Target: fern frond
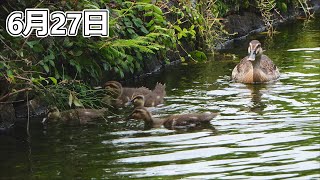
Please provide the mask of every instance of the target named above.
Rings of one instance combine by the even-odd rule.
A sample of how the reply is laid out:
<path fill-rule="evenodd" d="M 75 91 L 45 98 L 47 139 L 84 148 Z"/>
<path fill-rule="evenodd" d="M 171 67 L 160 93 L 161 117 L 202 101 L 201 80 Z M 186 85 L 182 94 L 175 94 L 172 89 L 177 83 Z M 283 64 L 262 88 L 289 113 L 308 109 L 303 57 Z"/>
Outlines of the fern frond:
<path fill-rule="evenodd" d="M 110 42 L 107 42 L 101 46 L 106 47 L 112 47 L 128 49 L 129 48 L 134 48 L 138 49 L 142 52 L 147 53 L 153 53 L 158 50 L 163 48 L 165 47 L 161 45 L 153 42 L 152 41 L 156 40 L 153 38 L 157 36 L 153 35 L 153 37 L 144 36 L 140 36 L 134 39 L 118 39 L 114 41 Z"/>

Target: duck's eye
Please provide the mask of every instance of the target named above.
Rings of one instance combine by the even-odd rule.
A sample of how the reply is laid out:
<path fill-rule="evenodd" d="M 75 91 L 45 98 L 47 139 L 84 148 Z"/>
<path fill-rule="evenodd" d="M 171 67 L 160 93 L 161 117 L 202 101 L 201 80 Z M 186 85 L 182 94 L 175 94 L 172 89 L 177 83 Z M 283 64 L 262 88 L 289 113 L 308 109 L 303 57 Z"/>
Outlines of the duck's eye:
<path fill-rule="evenodd" d="M 257 45 L 256 51 L 257 50 L 258 52 L 261 48 L 261 44 Z"/>

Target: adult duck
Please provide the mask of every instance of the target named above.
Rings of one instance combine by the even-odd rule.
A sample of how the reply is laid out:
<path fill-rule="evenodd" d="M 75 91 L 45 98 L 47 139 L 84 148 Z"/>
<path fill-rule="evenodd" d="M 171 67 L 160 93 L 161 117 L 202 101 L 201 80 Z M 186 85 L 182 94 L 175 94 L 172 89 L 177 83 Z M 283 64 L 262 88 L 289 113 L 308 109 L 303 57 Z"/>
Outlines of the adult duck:
<path fill-rule="evenodd" d="M 232 78 L 235 82 L 246 83 L 254 84 L 257 83 L 264 83 L 276 80 L 278 79 L 280 75 L 279 71 L 277 67 L 268 56 L 264 55 L 261 47 L 261 43 L 257 40 L 252 40 L 249 44 L 248 51 L 249 55 L 243 58 L 237 66 L 233 69 L 232 74 Z"/>

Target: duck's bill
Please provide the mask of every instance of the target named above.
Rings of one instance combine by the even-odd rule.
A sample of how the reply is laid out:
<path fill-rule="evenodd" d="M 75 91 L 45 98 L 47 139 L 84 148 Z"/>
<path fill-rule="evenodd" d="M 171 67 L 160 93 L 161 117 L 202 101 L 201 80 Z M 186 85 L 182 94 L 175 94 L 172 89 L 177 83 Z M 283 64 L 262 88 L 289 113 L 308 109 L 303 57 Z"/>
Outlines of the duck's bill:
<path fill-rule="evenodd" d="M 132 101 L 129 101 L 125 103 L 126 108 L 127 106 L 131 106 L 133 104 Z"/>
<path fill-rule="evenodd" d="M 249 61 L 254 61 L 255 60 L 255 56 L 254 52 L 251 52 L 248 58 Z"/>

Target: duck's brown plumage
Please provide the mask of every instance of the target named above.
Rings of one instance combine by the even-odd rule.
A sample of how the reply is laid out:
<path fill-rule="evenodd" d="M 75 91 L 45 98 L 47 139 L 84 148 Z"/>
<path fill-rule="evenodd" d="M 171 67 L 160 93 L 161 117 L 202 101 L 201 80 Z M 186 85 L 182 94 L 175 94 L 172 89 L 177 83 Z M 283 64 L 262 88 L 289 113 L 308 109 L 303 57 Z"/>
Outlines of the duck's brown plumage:
<path fill-rule="evenodd" d="M 164 97 L 166 96 L 165 85 L 160 84 L 162 83 L 157 83 L 154 90 L 148 94 L 146 95 L 141 95 L 139 94 L 132 97 L 131 101 L 135 107 L 153 107 L 163 103 L 164 101 Z"/>
<path fill-rule="evenodd" d="M 117 107 L 122 107 L 135 95 L 146 95 L 152 92 L 151 90 L 145 87 L 134 88 L 126 87 L 122 87 L 122 86 L 119 82 L 115 81 L 109 81 L 104 84 L 104 88 L 105 88 L 111 93 L 111 97 L 115 100 L 110 104 Z M 106 99 L 110 99 L 110 97 L 106 97 Z"/>
<path fill-rule="evenodd" d="M 213 118 L 217 116 L 218 113 L 210 113 L 212 112 L 204 113 L 194 113 L 178 115 L 172 115 L 166 118 L 162 119 L 152 117 L 152 115 L 146 108 L 142 107 L 138 107 L 134 109 L 134 110 L 129 116 L 129 118 L 131 118 L 139 120 L 144 120 L 146 128 L 157 127 L 161 127 L 163 124 L 163 126 L 168 129 L 175 129 L 193 127 L 198 127 L 202 125 L 202 124 L 209 123 Z"/>
<path fill-rule="evenodd" d="M 104 114 L 106 113 L 107 109 L 103 108 L 104 109 L 73 109 L 60 112 L 58 108 L 54 107 L 49 110 L 47 117 L 48 122 L 49 121 L 57 122 L 59 121 L 63 123 L 70 124 L 85 124 L 89 122 L 94 120 L 103 118 Z"/>
<path fill-rule="evenodd" d="M 233 69 L 232 74 L 232 79 L 237 82 L 244 83 L 264 83 L 278 79 L 280 75 L 278 68 L 276 66 L 269 57 L 263 54 L 263 51 L 261 47 L 261 44 L 258 40 L 254 40 L 250 42 L 248 50 L 249 55 L 242 59 L 238 65 Z"/>
<path fill-rule="evenodd" d="M 153 91 L 145 96 L 145 106 L 147 107 L 151 107 L 156 106 L 160 104 L 163 104 L 164 100 L 165 95 L 166 97 L 166 92 L 165 90 L 166 86 L 165 84 L 157 83 Z"/>

